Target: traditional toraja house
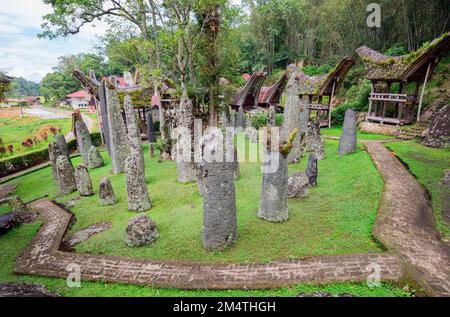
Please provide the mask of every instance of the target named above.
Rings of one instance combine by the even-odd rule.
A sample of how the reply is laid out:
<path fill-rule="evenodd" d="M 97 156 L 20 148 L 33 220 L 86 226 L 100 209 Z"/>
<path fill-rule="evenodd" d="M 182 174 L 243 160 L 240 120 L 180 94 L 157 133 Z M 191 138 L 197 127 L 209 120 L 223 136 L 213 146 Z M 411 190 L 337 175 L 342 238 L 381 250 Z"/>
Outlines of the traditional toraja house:
<path fill-rule="evenodd" d="M 282 76 L 276 83 L 271 86 L 266 86 L 261 88 L 260 92 L 259 97 L 258 107 L 267 108 L 274 106 L 275 110 L 276 110 L 281 101 L 282 94 L 284 89 L 287 82 L 287 71 Z"/>
<path fill-rule="evenodd" d="M 245 85 L 239 90 L 236 93 L 233 97 L 231 105 L 232 109 L 238 110 L 242 106 L 245 111 L 249 111 L 257 106 L 259 102 L 261 88 L 264 81 L 266 77 L 266 72 L 254 72 L 251 76 L 247 81 Z"/>
<path fill-rule="evenodd" d="M 426 44 L 421 48 L 406 55 L 389 57 L 373 50 L 365 46 L 359 47 L 356 51 L 363 61 L 366 67 L 366 73 L 365 77 L 372 82 L 372 90 L 369 99 L 369 110 L 366 119 L 369 122 L 384 123 L 400 125 L 412 123 L 417 103 L 418 103 L 417 121 L 420 121 L 420 116 L 424 91 L 427 82 L 431 77 L 435 68 L 443 54 L 449 51 L 450 44 L 450 31 L 430 43 Z M 410 83 L 415 83 L 415 89 L 413 94 L 408 94 L 407 87 Z M 391 92 L 394 83 L 399 83 L 399 91 L 396 93 Z"/>
<path fill-rule="evenodd" d="M 348 72 L 354 64 L 354 61 L 352 57 L 344 57 L 336 67 L 324 75 L 309 76 L 300 71 L 298 77 L 300 87 L 299 92 L 300 98 L 307 97 L 309 104 L 309 108 L 311 112 L 316 112 L 316 118 L 320 120 L 321 126 L 331 126 L 331 113 L 333 105 L 333 99 L 340 88 Z M 328 97 L 328 102 L 326 105 L 322 104 L 324 95 Z"/>
<path fill-rule="evenodd" d="M 79 70 L 74 70 L 73 74 L 80 82 L 82 86 L 92 97 L 97 109 L 100 129 L 104 138 L 103 141 L 109 146 L 108 136 L 104 131 L 108 131 L 107 122 L 107 112 L 108 110 L 106 102 L 105 85 L 110 84 L 116 88 L 121 105 L 123 106 L 124 97 L 129 94 L 132 99 L 133 104 L 139 116 L 141 122 L 140 126 L 142 134 L 145 135 L 147 124 L 146 113 L 151 110 L 154 121 L 159 121 L 159 114 L 158 107 L 160 103 L 166 109 L 172 108 L 174 99 L 171 93 L 175 86 L 167 79 L 162 81 L 161 94 L 161 101 L 155 95 L 153 89 L 145 89 L 138 83 L 139 77 L 137 72 L 133 79 L 130 74 L 126 74 L 122 77 L 116 76 L 104 77 L 101 82 L 97 80 L 94 72 L 90 71 L 89 77 Z M 122 114 L 125 119 L 124 111 Z"/>

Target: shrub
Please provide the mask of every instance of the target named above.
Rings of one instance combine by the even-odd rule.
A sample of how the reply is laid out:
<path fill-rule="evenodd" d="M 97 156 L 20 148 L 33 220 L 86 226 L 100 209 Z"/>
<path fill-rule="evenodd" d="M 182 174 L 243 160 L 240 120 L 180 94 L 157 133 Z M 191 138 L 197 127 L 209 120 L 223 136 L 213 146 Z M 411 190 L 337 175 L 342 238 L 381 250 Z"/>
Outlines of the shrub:
<path fill-rule="evenodd" d="M 346 110 L 350 108 L 356 111 L 368 111 L 368 99 L 370 94 L 371 88 L 371 84 L 369 80 L 364 80 L 358 84 L 353 86 L 346 92 L 347 102 L 333 109 L 332 114 L 332 122 L 336 124 L 340 124 L 343 122 Z"/>

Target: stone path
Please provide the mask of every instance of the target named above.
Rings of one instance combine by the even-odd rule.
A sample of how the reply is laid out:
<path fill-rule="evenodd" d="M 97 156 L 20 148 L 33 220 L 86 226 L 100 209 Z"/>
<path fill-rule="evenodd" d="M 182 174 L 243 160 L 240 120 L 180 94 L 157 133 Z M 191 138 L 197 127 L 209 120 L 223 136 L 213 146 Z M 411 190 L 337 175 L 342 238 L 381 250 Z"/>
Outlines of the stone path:
<path fill-rule="evenodd" d="M 374 230 L 374 234 L 389 250 L 398 254 L 407 264 L 408 277 L 417 282 L 428 294 L 438 296 L 450 296 L 450 246 L 441 241 L 436 230 L 432 210 L 431 202 L 426 191 L 416 180 L 380 141 L 365 141 L 365 145 L 375 164 L 384 179 L 385 187 Z"/>
<path fill-rule="evenodd" d="M 441 241 L 435 229 L 431 205 L 425 190 L 392 154 L 378 141 L 363 141 L 369 153 L 385 181 L 385 187 L 373 234 L 389 249 L 389 253 L 373 254 L 327 255 L 293 260 L 279 261 L 268 264 L 249 263 L 227 264 L 207 264 L 187 262 L 159 261 L 89 254 L 61 252 L 59 248 L 72 216 L 49 200 L 39 200 L 29 206 L 39 213 L 45 223 L 27 248 L 16 261 L 15 273 L 61 277 L 65 278 L 70 273 L 65 270 L 70 263 L 80 265 L 82 280 L 97 280 L 186 289 L 230 289 L 237 288 L 250 289 L 279 287 L 301 283 L 320 283 L 354 281 L 365 281 L 369 274 L 369 265 L 378 264 L 381 270 L 380 274 L 382 280 L 398 281 L 405 278 L 415 282 L 429 295 L 450 296 L 450 253 L 449 246 Z"/>
<path fill-rule="evenodd" d="M 40 275 L 66 278 L 69 273 L 66 269 L 70 263 L 80 265 L 82 280 L 101 280 L 107 282 L 117 282 L 186 289 L 222 289 L 245 288 L 250 289 L 279 287 L 307 282 L 319 283 L 353 281 L 365 281 L 370 273 L 367 269 L 370 264 L 380 264 L 382 280 L 399 280 L 404 274 L 402 267 L 397 257 L 387 253 L 377 254 L 330 255 L 287 261 L 280 261 L 268 264 L 205 264 L 186 262 L 158 261 L 100 255 L 63 252 L 58 249 L 71 219 L 71 215 L 53 203 L 47 200 L 41 200 L 33 203 L 29 206 L 39 213 L 44 221 L 43 226 L 23 253 L 16 259 L 15 274 Z"/>

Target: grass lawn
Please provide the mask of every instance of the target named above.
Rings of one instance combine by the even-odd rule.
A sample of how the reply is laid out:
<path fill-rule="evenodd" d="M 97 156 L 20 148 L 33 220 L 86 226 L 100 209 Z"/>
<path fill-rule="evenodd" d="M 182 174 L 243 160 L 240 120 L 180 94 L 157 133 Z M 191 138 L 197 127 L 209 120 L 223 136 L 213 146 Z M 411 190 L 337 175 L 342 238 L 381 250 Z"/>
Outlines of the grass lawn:
<path fill-rule="evenodd" d="M 99 178 L 106 175 L 110 177 L 119 201 L 117 205 L 101 207 L 97 203 L 97 196 L 80 199 L 72 209 L 78 220 L 70 231 L 74 232 L 96 222 L 110 220 L 113 224 L 112 229 L 94 236 L 77 246 L 77 251 L 128 256 L 143 258 L 205 262 L 269 262 L 273 260 L 323 254 L 338 254 L 362 252 L 383 252 L 373 240 L 371 233 L 383 187 L 383 183 L 368 154 L 360 148 L 357 153 L 342 157 L 337 156 L 337 142 L 329 139 L 326 143 L 326 159 L 319 162 L 319 187 L 311 189 L 309 197 L 289 200 L 290 220 L 281 224 L 269 223 L 256 218 L 261 181 L 259 163 L 241 163 L 241 177 L 236 183 L 238 219 L 238 241 L 222 253 L 209 253 L 203 250 L 201 234 L 202 218 L 202 200 L 198 193 L 196 184 L 181 184 L 176 181 L 176 165 L 172 162 L 157 163 L 157 158 L 149 159 L 147 143 L 144 147 L 146 164 L 146 177 L 153 205 L 152 209 L 145 213 L 157 222 L 160 237 L 153 245 L 139 248 L 128 248 L 125 241 L 125 229 L 128 219 L 136 214 L 127 210 L 124 182 L 124 175 L 110 175 L 111 164 L 107 154 L 102 152 L 107 166 L 90 171 L 97 194 Z M 12 274 L 14 259 L 34 236 L 39 228 L 39 223 L 20 226 L 0 238 L 0 249 L 3 253 L 0 259 L 0 281 L 20 280 L 44 284 L 50 289 L 68 296 L 294 296 L 301 292 L 325 291 L 333 293 L 349 293 L 359 296 L 406 296 L 410 294 L 390 284 L 384 284 L 378 288 L 370 288 L 363 283 L 344 283 L 324 285 L 299 285 L 294 287 L 269 290 L 248 291 L 244 290 L 216 291 L 186 291 L 174 289 L 163 289 L 126 285 L 83 282 L 81 288 L 67 288 L 64 279 L 37 277 L 17 277 Z M 50 168 L 46 168 L 11 181 L 18 184 L 17 193 L 26 201 L 48 194 L 50 198 L 56 198 L 62 202 L 78 197 L 76 193 L 59 199 L 58 190 L 52 180 Z M 290 174 L 305 168 L 307 160 L 306 156 L 299 164 L 290 167 Z M 81 158 L 77 157 L 73 163 L 78 164 Z"/>
<path fill-rule="evenodd" d="M 450 189 L 443 185 L 442 180 L 445 170 L 450 168 L 450 149 L 435 149 L 421 145 L 413 141 L 399 142 L 386 143 L 386 146 L 392 150 L 395 154 L 408 164 L 411 171 L 426 188 L 430 192 L 432 199 L 432 205 L 438 231 L 442 234 L 444 240 L 449 240 L 450 236 Z"/>
<path fill-rule="evenodd" d="M 63 134 L 65 134 L 69 132 L 71 128 L 71 118 L 63 119 L 42 119 L 32 116 L 26 116 L 23 118 L 14 115 L 10 116 L 0 116 L 0 137 L 5 147 L 11 143 L 14 147 L 14 151 L 13 155 L 24 153 L 29 151 L 47 147 L 49 142 L 53 140 L 53 136 L 49 130 L 51 127 L 60 128 Z M 31 148 L 27 148 L 21 145 L 22 141 L 29 138 L 33 139 L 35 137 L 41 139 L 41 136 L 45 131 L 48 135 L 48 141 L 42 141 L 37 145 L 35 145 Z M 2 157 L 9 157 L 9 153 Z"/>
<path fill-rule="evenodd" d="M 360 140 L 375 140 L 386 139 L 390 139 L 395 138 L 387 135 L 366 133 L 358 130 L 357 135 L 357 139 Z M 321 133 L 323 136 L 340 137 L 342 130 L 342 126 L 332 126 L 331 128 L 327 128 L 321 129 Z"/>

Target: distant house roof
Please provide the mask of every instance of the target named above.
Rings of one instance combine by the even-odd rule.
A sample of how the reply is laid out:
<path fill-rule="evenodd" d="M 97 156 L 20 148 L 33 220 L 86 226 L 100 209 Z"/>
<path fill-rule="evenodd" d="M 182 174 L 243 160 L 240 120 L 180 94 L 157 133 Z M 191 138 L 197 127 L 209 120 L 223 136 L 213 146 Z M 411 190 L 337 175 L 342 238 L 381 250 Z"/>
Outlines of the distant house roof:
<path fill-rule="evenodd" d="M 246 73 L 242 75 L 245 81 L 248 81 L 251 77 L 251 75 Z"/>
<path fill-rule="evenodd" d="M 450 31 L 429 43 L 424 44 L 421 48 L 408 54 L 400 56 L 387 56 L 371 49 L 366 46 L 359 47 L 356 51 L 366 66 L 366 73 L 365 77 L 370 80 L 399 81 L 410 79 L 414 80 L 422 77 L 425 70 L 430 61 L 437 63 L 436 58 L 440 55 L 448 51 L 450 47 Z"/>
<path fill-rule="evenodd" d="M 0 72 L 0 83 L 8 83 L 14 80 L 14 78 L 6 75 L 7 74 L 4 74 Z"/>
<path fill-rule="evenodd" d="M 112 81 L 112 77 L 115 77 L 116 79 L 117 84 L 118 88 L 123 88 L 128 86 L 130 86 L 125 83 L 125 78 L 122 76 L 111 76 L 107 77 L 102 77 L 102 80 L 106 80 L 111 82 Z"/>
<path fill-rule="evenodd" d="M 260 91 L 263 83 L 266 77 L 266 72 L 254 72 L 251 76 L 246 83 L 241 89 L 237 91 L 233 98 L 232 102 L 232 106 L 238 107 L 242 106 L 247 109 L 255 107 L 258 104 Z"/>
<path fill-rule="evenodd" d="M 25 100 L 30 103 L 33 103 L 39 100 L 40 98 L 37 96 L 27 96 Z"/>
<path fill-rule="evenodd" d="M 281 99 L 281 96 L 286 84 L 288 76 L 286 71 L 283 75 L 274 85 L 270 86 L 265 86 L 261 88 L 259 96 L 259 103 L 262 104 L 272 104 L 279 103 Z"/>
<path fill-rule="evenodd" d="M 322 75 L 309 76 L 298 70 L 297 80 L 299 81 L 299 95 L 331 95 L 333 87 L 333 79 L 336 79 L 334 88 L 336 93 L 342 84 L 343 81 L 348 72 L 354 64 L 354 61 L 352 57 L 345 57 L 340 61 L 336 67 L 331 70 L 326 74 Z"/>
<path fill-rule="evenodd" d="M 90 96 L 87 91 L 83 90 L 79 90 L 79 91 L 72 93 L 66 96 L 68 98 L 89 98 Z"/>

